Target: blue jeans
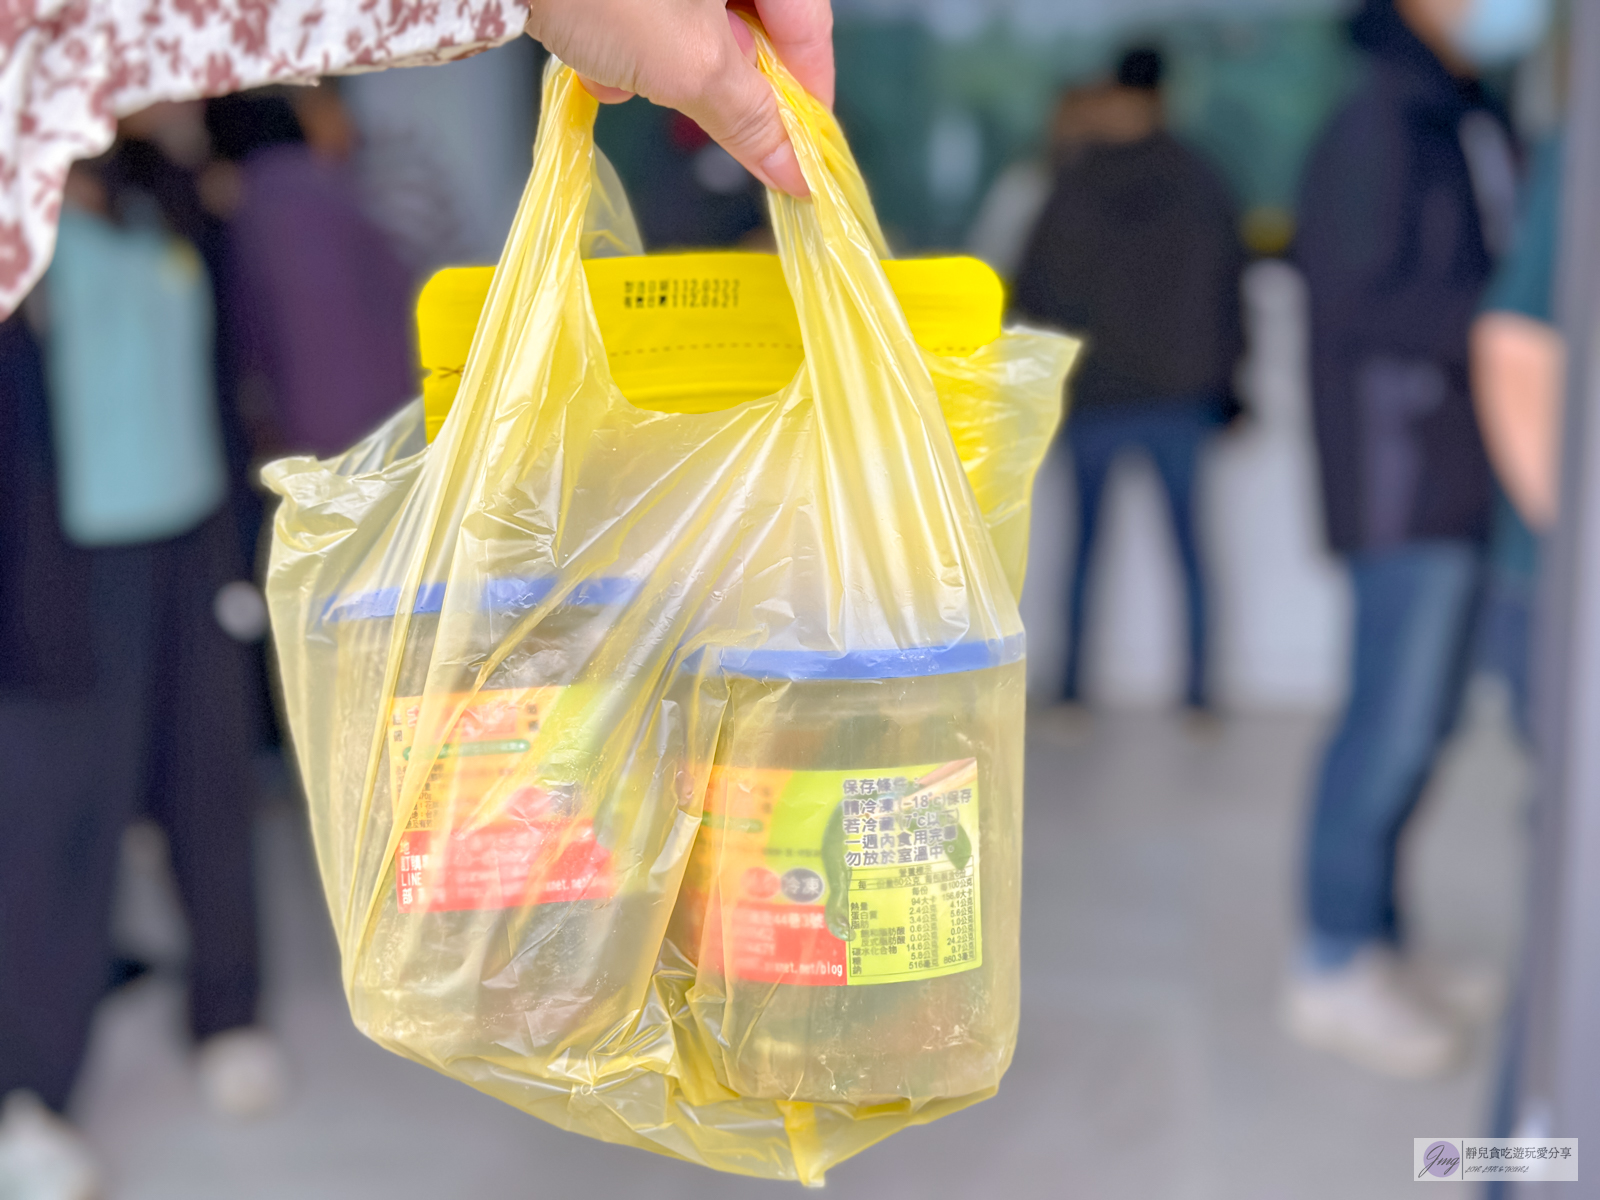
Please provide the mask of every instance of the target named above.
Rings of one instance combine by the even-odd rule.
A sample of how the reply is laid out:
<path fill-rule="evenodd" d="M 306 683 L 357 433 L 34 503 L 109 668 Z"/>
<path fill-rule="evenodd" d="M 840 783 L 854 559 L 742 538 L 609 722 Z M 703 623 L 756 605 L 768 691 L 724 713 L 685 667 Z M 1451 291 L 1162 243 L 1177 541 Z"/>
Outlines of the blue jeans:
<path fill-rule="evenodd" d="M 1149 456 L 1165 489 L 1186 590 L 1186 607 L 1189 660 L 1185 691 L 1186 704 L 1197 707 L 1206 705 L 1206 600 L 1196 527 L 1195 492 L 1199 455 L 1204 442 L 1222 423 L 1222 402 L 1215 396 L 1165 398 L 1141 403 L 1082 409 L 1073 413 L 1067 427 L 1067 440 L 1073 463 L 1078 494 L 1079 534 L 1069 597 L 1067 665 L 1062 697 L 1070 702 L 1079 699 L 1083 640 L 1090 573 L 1093 564 L 1104 486 L 1116 458 L 1126 450 L 1139 449 Z"/>
<path fill-rule="evenodd" d="M 1400 940 L 1395 891 L 1397 846 L 1402 832 L 1421 795 L 1441 745 L 1454 724 L 1472 657 L 1473 633 L 1483 575 L 1482 548 L 1468 541 L 1438 540 L 1352 556 L 1349 563 L 1356 606 L 1351 688 L 1346 710 L 1324 758 L 1309 831 L 1306 877 L 1311 958 L 1317 967 L 1341 966 L 1364 945 Z"/>

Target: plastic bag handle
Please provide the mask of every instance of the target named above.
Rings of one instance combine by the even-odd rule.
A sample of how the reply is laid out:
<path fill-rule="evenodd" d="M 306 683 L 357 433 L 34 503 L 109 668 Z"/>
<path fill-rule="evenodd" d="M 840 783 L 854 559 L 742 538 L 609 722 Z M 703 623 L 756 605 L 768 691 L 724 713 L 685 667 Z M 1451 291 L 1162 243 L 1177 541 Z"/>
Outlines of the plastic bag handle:
<path fill-rule="evenodd" d="M 876 257 L 883 259 L 892 257 L 879 224 L 862 175 L 834 113 L 802 87 L 779 58 L 760 23 L 748 12 L 739 13 L 752 30 L 757 52 L 757 67 L 772 85 L 782 119 L 812 193 L 809 203 L 823 212 L 833 211 L 847 224 L 857 226 L 857 236 L 869 242 Z M 769 195 L 776 202 L 806 203 L 769 189 Z"/>
<path fill-rule="evenodd" d="M 758 68 L 773 86 L 780 113 L 812 193 L 809 203 L 838 211 L 845 222 L 858 227 L 857 236 L 868 240 L 879 258 L 891 257 L 858 167 L 834 114 L 806 91 L 781 62 L 759 22 L 749 13 L 740 13 L 754 34 Z M 547 69 L 530 186 L 537 180 L 543 167 L 556 179 L 564 178 L 573 186 L 566 195 L 567 206 L 586 212 L 590 198 L 589 171 L 571 171 L 581 158 L 593 161 L 595 153 L 593 132 L 599 104 L 582 86 L 572 68 L 552 56 Z M 769 190 L 775 200 L 783 194 Z"/>
<path fill-rule="evenodd" d="M 759 67 L 774 88 L 781 117 L 812 194 L 803 201 L 769 189 L 769 211 L 781 261 L 800 324 L 810 388 L 822 425 L 861 445 L 898 446 L 913 440 L 923 442 L 943 479 L 964 479 L 931 377 L 881 262 L 890 256 L 861 173 L 834 115 L 788 73 L 759 24 L 751 22 Z M 884 514 L 894 510 L 893 498 L 886 493 L 872 497 L 872 508 Z"/>

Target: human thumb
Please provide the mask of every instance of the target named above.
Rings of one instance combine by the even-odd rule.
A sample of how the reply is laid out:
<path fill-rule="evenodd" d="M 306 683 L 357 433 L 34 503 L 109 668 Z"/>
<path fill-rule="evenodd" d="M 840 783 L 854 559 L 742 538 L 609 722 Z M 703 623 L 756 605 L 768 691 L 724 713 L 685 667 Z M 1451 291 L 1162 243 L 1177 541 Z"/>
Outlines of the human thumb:
<path fill-rule="evenodd" d="M 781 120 L 773 88 L 753 63 L 753 42 L 742 20 L 730 13 L 727 39 L 699 94 L 679 107 L 763 183 L 798 197 L 809 196 L 809 189 Z"/>

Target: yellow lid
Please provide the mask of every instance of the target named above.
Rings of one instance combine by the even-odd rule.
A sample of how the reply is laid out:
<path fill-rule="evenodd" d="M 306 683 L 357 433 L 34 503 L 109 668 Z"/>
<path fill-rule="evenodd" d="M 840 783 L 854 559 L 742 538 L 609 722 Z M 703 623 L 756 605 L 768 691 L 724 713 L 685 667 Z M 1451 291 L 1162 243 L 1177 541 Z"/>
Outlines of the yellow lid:
<path fill-rule="evenodd" d="M 796 313 L 776 255 L 740 252 L 696 253 L 590 259 L 583 262 L 613 381 L 633 405 L 678 413 L 712 411 L 780 390 L 801 367 L 803 352 Z M 962 358 L 999 337 L 1004 299 L 1001 281 L 987 265 L 969 257 L 885 261 L 883 265 L 917 343 L 931 353 Z M 428 439 L 432 441 L 452 404 L 495 268 L 469 267 L 440 270 L 422 289 L 417 308 Z"/>

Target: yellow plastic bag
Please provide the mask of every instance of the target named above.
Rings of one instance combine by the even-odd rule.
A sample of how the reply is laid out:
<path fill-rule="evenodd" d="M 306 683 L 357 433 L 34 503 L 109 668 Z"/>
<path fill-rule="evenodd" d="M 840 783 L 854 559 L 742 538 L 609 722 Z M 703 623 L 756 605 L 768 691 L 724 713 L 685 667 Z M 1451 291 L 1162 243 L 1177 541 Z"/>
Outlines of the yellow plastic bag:
<path fill-rule="evenodd" d="M 1076 354 L 1076 343 L 1054 334 L 1000 329 L 1004 302 L 1002 282 L 987 265 L 971 257 L 886 261 L 881 264 L 929 370 L 957 450 L 1015 593 L 1020 594 L 1026 560 L 1030 495 L 1035 474 L 1062 415 L 1062 376 Z M 798 322 L 777 256 L 736 252 L 703 252 L 654 256 L 605 257 L 584 261 L 585 276 L 614 382 L 635 406 L 670 412 L 702 412 L 777 393 L 804 363 Z M 417 306 L 428 441 L 435 437 L 454 401 L 493 274 L 493 267 L 443 269 L 424 287 Z M 606 197 L 599 210 L 632 229 L 632 216 L 610 170 L 597 172 L 595 185 Z M 596 202 L 591 198 L 586 240 L 594 236 Z M 608 236 L 602 244 L 612 249 L 637 243 Z"/>
<path fill-rule="evenodd" d="M 619 387 L 581 255 L 594 247 L 592 101 L 560 63 L 548 70 L 534 170 L 446 417 L 431 446 L 419 404 L 337 460 L 284 459 L 265 473 L 281 496 L 268 588 L 289 716 L 354 1021 L 374 1040 L 562 1127 L 741 1173 L 819 1183 L 826 1168 L 887 1135 L 991 1095 L 1011 1058 L 1017 1023 L 1023 695 L 1022 631 L 1012 591 L 1023 570 L 1015 536 L 1075 347 L 1052 334 L 1009 333 L 957 360 L 920 350 L 878 260 L 883 248 L 858 173 L 832 117 L 795 85 L 757 38 L 814 198 L 772 197 L 773 221 L 802 351 L 792 377 L 769 394 L 696 399 L 694 377 L 650 400 Z M 946 378 L 947 426 L 933 374 Z"/>

